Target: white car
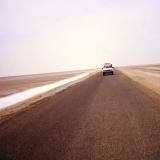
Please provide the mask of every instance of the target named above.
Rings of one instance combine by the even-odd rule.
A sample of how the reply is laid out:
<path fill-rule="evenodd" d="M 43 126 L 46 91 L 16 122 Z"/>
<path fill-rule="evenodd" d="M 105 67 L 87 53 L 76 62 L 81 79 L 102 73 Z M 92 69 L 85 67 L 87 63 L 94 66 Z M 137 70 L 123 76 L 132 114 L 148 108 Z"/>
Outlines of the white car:
<path fill-rule="evenodd" d="M 102 67 L 103 76 L 105 76 L 107 74 L 112 74 L 113 75 L 114 74 L 114 70 L 111 63 L 105 63 L 103 69 Z"/>

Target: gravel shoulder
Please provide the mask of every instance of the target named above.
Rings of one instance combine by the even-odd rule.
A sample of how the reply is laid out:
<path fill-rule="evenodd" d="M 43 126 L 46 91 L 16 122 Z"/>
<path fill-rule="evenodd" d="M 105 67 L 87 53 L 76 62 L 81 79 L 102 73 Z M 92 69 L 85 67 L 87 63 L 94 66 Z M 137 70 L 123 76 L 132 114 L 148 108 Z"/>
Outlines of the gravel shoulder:
<path fill-rule="evenodd" d="M 156 93 L 160 95 L 160 65 L 151 65 L 147 66 L 142 66 L 126 67 L 121 67 L 117 69 L 119 70 L 124 74 L 130 78 L 134 81 L 138 82 L 139 83 L 145 87 L 150 89 Z"/>

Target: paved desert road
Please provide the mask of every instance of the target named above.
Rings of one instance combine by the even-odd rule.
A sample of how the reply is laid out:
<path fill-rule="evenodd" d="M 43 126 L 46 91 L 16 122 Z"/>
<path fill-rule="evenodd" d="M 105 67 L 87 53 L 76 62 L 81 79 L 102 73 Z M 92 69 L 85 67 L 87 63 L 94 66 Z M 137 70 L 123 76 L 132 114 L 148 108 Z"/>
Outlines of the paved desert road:
<path fill-rule="evenodd" d="M 82 82 L 79 83 L 53 96 L 48 97 L 34 104 L 30 108 L 19 113 L 10 119 L 0 125 L 0 159 L 3 160 L 160 160 L 160 102 L 158 98 L 144 89 L 134 83 L 118 71 L 115 76 L 106 76 L 104 77 L 99 73 Z"/>

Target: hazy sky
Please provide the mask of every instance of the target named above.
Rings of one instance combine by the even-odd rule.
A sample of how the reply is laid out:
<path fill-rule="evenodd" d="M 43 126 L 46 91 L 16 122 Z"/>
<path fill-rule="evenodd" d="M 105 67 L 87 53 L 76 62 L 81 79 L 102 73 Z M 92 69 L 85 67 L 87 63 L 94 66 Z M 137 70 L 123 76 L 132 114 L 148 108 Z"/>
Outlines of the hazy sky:
<path fill-rule="evenodd" d="M 144 64 L 149 63 L 160 63 L 160 1 L 158 0 L 76 0 L 0 0 L 0 76 L 26 74 L 48 72 L 98 67 L 102 66 L 104 62 L 111 62 L 115 65 Z"/>

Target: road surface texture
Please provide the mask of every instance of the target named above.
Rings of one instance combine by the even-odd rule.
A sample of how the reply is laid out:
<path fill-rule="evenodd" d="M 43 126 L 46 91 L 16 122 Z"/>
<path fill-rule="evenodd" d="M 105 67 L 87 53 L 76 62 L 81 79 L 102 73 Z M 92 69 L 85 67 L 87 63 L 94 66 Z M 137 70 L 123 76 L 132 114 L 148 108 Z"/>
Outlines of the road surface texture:
<path fill-rule="evenodd" d="M 0 125 L 0 159 L 3 160 L 160 160 L 160 101 L 154 93 L 150 95 L 147 90 L 129 79 L 120 72 L 116 72 L 116 75 L 103 77 L 101 73 L 96 74 L 88 79 L 73 86 L 55 95 L 46 98 L 33 104 L 27 109 L 20 112 Z"/>

